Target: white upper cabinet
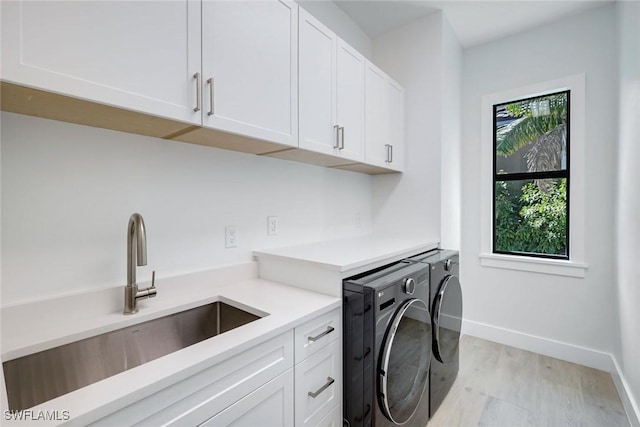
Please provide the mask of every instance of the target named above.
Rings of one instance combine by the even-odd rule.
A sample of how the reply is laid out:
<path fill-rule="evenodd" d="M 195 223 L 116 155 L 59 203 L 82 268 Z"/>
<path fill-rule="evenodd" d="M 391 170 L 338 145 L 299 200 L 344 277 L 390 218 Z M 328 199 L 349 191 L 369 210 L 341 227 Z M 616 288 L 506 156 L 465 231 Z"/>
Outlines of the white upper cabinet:
<path fill-rule="evenodd" d="M 385 102 L 386 75 L 379 69 L 367 61 L 365 82 L 366 80 L 365 135 L 366 142 L 365 155 L 365 161 L 370 164 L 383 167 L 387 167 L 388 154 L 388 150 L 386 146 L 389 133 L 387 123 L 387 110 Z"/>
<path fill-rule="evenodd" d="M 386 149 L 390 150 L 390 157 L 387 163 L 388 168 L 398 171 L 404 171 L 405 125 L 404 102 L 405 100 L 404 89 L 396 82 L 390 78 L 386 79 L 386 103 L 388 108 L 389 124 L 389 134 L 387 143 L 391 146 Z"/>
<path fill-rule="evenodd" d="M 401 86 L 394 81 L 381 70 L 367 61 L 366 74 L 365 138 L 366 142 L 365 155 L 365 163 L 397 171 L 403 171 L 404 153 L 404 91 Z"/>
<path fill-rule="evenodd" d="M 365 60 L 364 56 L 339 39 L 337 49 L 337 123 L 339 127 L 339 156 L 356 161 L 364 161 L 365 97 Z"/>
<path fill-rule="evenodd" d="M 3 81 L 104 104 L 199 125 L 201 118 L 193 112 L 196 102 L 196 86 L 191 76 L 200 69 L 200 2 L 188 0 L 166 1 L 2 1 L 2 60 L 1 77 Z"/>
<path fill-rule="evenodd" d="M 164 138 L 374 174 L 403 171 L 404 93 L 400 86 L 292 0 L 227 0 L 61 1 L 16 0 L 0 2 L 1 42 L 0 83 L 3 92 L 0 107 L 5 111 Z"/>
<path fill-rule="evenodd" d="M 299 115 L 300 133 L 299 144 L 300 148 L 331 155 L 335 154 L 337 144 L 336 101 L 336 35 L 309 14 L 304 9 L 300 8 L 299 13 Z"/>
<path fill-rule="evenodd" d="M 215 1 L 203 0 L 202 5 L 202 114 L 203 126 L 290 146 L 298 146 L 298 111 L 297 46 L 298 5 L 292 1 Z"/>
<path fill-rule="evenodd" d="M 300 8 L 299 31 L 299 56 L 300 102 L 299 106 L 300 128 L 300 148 L 357 161 L 363 161 L 364 135 L 364 72 L 365 60 L 363 56 L 337 37 L 334 33 L 304 10 Z"/>

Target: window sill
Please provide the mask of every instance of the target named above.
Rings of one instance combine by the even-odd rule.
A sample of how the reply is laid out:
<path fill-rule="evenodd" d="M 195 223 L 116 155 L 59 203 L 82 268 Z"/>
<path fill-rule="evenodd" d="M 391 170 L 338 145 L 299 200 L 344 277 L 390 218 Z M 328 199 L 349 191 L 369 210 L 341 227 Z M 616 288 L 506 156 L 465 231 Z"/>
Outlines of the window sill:
<path fill-rule="evenodd" d="M 573 277 L 580 278 L 584 278 L 587 270 L 587 265 L 573 261 L 546 259 L 531 257 L 496 254 L 482 253 L 480 257 L 481 266 L 489 267 L 532 272 L 546 274 Z"/>

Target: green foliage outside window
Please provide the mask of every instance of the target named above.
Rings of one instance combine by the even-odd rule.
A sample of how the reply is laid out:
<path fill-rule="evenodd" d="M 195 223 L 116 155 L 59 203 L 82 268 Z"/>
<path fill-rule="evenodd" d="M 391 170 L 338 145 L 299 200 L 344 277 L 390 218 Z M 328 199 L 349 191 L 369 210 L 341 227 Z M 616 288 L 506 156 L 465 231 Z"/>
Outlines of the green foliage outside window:
<path fill-rule="evenodd" d="M 548 181 L 545 186 L 538 185 L 534 182 L 528 182 L 518 189 L 514 182 L 504 181 L 496 182 L 496 250 L 507 252 L 517 252 L 538 253 L 562 255 L 566 254 L 566 179 Z M 542 192 L 541 187 L 547 190 Z"/>

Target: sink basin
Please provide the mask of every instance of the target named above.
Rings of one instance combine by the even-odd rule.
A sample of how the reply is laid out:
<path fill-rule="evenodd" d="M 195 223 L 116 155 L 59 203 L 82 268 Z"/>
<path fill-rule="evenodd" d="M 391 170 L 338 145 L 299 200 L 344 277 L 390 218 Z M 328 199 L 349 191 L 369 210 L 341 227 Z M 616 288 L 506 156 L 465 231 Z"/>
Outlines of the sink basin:
<path fill-rule="evenodd" d="M 10 411 L 26 409 L 122 372 L 251 322 L 260 317 L 226 303 L 218 301 L 213 303 L 78 341 L 2 363 L 4 372 Z"/>

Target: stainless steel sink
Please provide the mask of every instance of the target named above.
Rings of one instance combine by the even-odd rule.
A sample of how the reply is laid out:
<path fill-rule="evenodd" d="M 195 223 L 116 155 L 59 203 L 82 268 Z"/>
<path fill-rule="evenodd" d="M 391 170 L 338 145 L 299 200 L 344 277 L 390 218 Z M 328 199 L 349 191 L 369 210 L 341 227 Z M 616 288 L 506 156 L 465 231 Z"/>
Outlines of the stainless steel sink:
<path fill-rule="evenodd" d="M 206 305 L 75 342 L 12 360 L 3 363 L 4 373 L 10 410 L 19 410 L 26 409 L 122 372 L 259 319 L 260 317 L 223 302 L 216 302 Z"/>

